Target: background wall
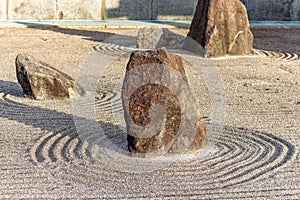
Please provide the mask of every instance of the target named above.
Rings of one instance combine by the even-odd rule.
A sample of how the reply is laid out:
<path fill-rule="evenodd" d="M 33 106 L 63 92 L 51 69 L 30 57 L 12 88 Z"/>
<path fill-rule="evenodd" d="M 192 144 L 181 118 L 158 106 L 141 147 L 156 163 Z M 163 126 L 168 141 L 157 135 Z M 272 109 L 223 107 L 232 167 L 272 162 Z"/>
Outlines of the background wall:
<path fill-rule="evenodd" d="M 245 5 L 247 8 L 249 19 L 254 20 L 300 20 L 300 0 L 262 0 L 241 0 Z"/>
<path fill-rule="evenodd" d="M 63 19 L 67 20 L 84 19 L 101 19 L 102 5 L 102 0 L 40 0 L 0 0 L 0 19 L 17 20 L 21 19 L 24 20 L 42 20 Z"/>
<path fill-rule="evenodd" d="M 122 19 L 155 19 L 192 19 L 193 14 L 198 0 L 106 0 L 106 14 L 107 18 Z"/>
<path fill-rule="evenodd" d="M 106 0 L 106 16 L 107 18 L 128 19 L 137 19 L 135 20 L 141 19 L 139 20 L 146 19 L 151 19 L 152 1 L 150 0 Z"/>
<path fill-rule="evenodd" d="M 192 19 L 193 13 L 198 0 L 70 0 L 0 0 L 0 19 L 17 20 L 43 20 L 47 19 L 50 20 L 54 19 L 69 20 L 83 19 L 88 20 L 119 19 L 146 20 L 154 19 L 177 20 Z M 251 20 L 300 20 L 300 0 L 241 0 L 246 6 L 248 10 L 248 15 Z"/>
<path fill-rule="evenodd" d="M 6 19 L 6 1 L 2 0 L 0 2 L 0 20 L 3 19 L 1 20 Z"/>

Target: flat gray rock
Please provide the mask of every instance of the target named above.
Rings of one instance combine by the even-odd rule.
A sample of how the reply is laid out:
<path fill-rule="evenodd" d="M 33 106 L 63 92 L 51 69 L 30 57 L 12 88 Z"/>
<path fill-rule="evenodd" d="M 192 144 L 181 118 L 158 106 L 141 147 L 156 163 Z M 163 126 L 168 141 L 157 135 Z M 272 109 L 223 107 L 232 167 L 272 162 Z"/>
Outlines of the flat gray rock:
<path fill-rule="evenodd" d="M 141 49 L 156 49 L 164 47 L 168 49 L 182 49 L 184 43 L 185 37 L 181 35 L 175 33 L 166 28 L 143 28 L 139 30 L 137 38 L 137 47 Z"/>

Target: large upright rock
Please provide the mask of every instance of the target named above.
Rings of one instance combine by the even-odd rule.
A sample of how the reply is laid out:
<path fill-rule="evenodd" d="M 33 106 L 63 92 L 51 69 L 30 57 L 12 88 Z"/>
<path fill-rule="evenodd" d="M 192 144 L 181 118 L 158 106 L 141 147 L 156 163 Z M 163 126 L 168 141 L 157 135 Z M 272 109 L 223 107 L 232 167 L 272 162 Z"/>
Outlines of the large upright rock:
<path fill-rule="evenodd" d="M 169 152 L 174 153 L 181 153 L 197 151 L 202 148 L 205 143 L 207 136 L 205 125 L 200 119 L 200 114 L 196 104 L 195 98 L 190 90 L 181 57 L 180 56 L 169 54 L 164 48 L 159 50 L 149 51 L 136 51 L 131 54 L 123 84 L 122 99 L 127 130 L 128 149 L 133 156 L 146 157 L 163 155 Z"/>
<path fill-rule="evenodd" d="M 228 55 L 249 55 L 253 54 L 253 36 L 251 32 L 246 9 L 244 5 L 238 0 L 198 0 L 198 4 L 192 22 L 188 36 L 198 42 L 205 50 L 206 56 L 216 57 Z M 187 39 L 185 47 L 189 48 L 191 41 Z"/>
<path fill-rule="evenodd" d="M 18 54 L 15 61 L 16 67 L 16 73 L 18 81 L 21 85 L 23 92 L 24 96 L 38 100 L 52 99 L 60 100 L 64 100 L 69 99 L 76 93 L 82 96 L 85 92 L 79 85 L 75 84 L 75 81 L 69 76 L 52 67 L 47 64 L 37 60 L 31 56 L 24 54 Z"/>

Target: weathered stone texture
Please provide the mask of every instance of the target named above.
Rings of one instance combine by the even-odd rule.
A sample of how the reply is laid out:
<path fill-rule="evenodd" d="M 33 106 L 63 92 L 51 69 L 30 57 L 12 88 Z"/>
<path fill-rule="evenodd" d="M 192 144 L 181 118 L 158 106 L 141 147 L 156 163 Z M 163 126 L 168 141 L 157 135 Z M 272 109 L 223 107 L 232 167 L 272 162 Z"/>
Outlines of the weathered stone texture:
<path fill-rule="evenodd" d="M 132 53 L 128 64 L 123 86 L 122 95 L 122 99 L 127 130 L 128 150 L 135 156 L 146 157 L 163 155 L 167 153 L 180 153 L 193 152 L 202 148 L 206 141 L 207 137 L 207 133 L 204 123 L 200 121 L 200 113 L 195 103 L 196 101 L 189 87 L 182 61 L 180 56 L 169 54 L 165 48 L 153 51 L 139 51 Z"/>
<path fill-rule="evenodd" d="M 227 1 L 225 0 L 199 0 L 193 20 L 188 35 L 190 37 L 199 43 L 205 50 L 205 54 L 210 57 L 216 57 L 228 55 L 249 55 L 253 54 L 252 44 L 253 46 L 253 36 L 250 30 L 250 27 L 245 6 L 238 0 Z"/>
<path fill-rule="evenodd" d="M 23 92 L 24 96 L 38 100 L 54 99 L 59 100 L 66 100 L 70 99 L 73 95 L 77 94 L 82 95 L 86 92 L 78 85 L 74 83 L 76 82 L 69 76 L 52 67 L 47 64 L 37 60 L 31 56 L 24 54 L 18 54 L 15 61 L 16 67 L 16 73 L 18 81 L 21 85 Z"/>

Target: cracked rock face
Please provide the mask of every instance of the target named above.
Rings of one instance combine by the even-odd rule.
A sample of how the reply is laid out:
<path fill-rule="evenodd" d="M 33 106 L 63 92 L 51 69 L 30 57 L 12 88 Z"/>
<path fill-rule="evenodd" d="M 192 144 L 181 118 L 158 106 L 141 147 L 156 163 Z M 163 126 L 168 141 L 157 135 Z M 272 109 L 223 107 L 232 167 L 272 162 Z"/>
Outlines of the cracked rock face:
<path fill-rule="evenodd" d="M 246 9 L 244 5 L 238 0 L 199 0 L 193 20 L 188 35 L 190 37 L 196 41 L 205 49 L 205 53 L 207 57 L 218 57 L 228 55 L 250 55 L 254 53 L 252 46 L 253 46 L 253 36 L 251 32 Z"/>
<path fill-rule="evenodd" d="M 181 57 L 176 55 L 169 54 L 165 48 L 152 51 L 137 51 L 132 53 L 127 68 L 122 91 L 122 99 L 127 130 L 127 134 L 128 148 L 132 156 L 144 157 L 159 156 L 169 153 L 184 153 L 198 151 L 206 144 L 207 134 L 204 123 L 200 120 L 201 116 L 194 97 L 190 89 L 183 65 Z"/>
<path fill-rule="evenodd" d="M 71 98 L 76 93 L 82 95 L 86 92 L 77 84 L 75 84 L 75 81 L 69 76 L 52 67 L 47 64 L 37 60 L 30 55 L 22 54 L 18 54 L 15 61 L 16 67 L 16 73 L 18 81 L 22 87 L 24 96 L 38 100 L 44 100 L 48 99 L 55 100 L 67 100 Z"/>

